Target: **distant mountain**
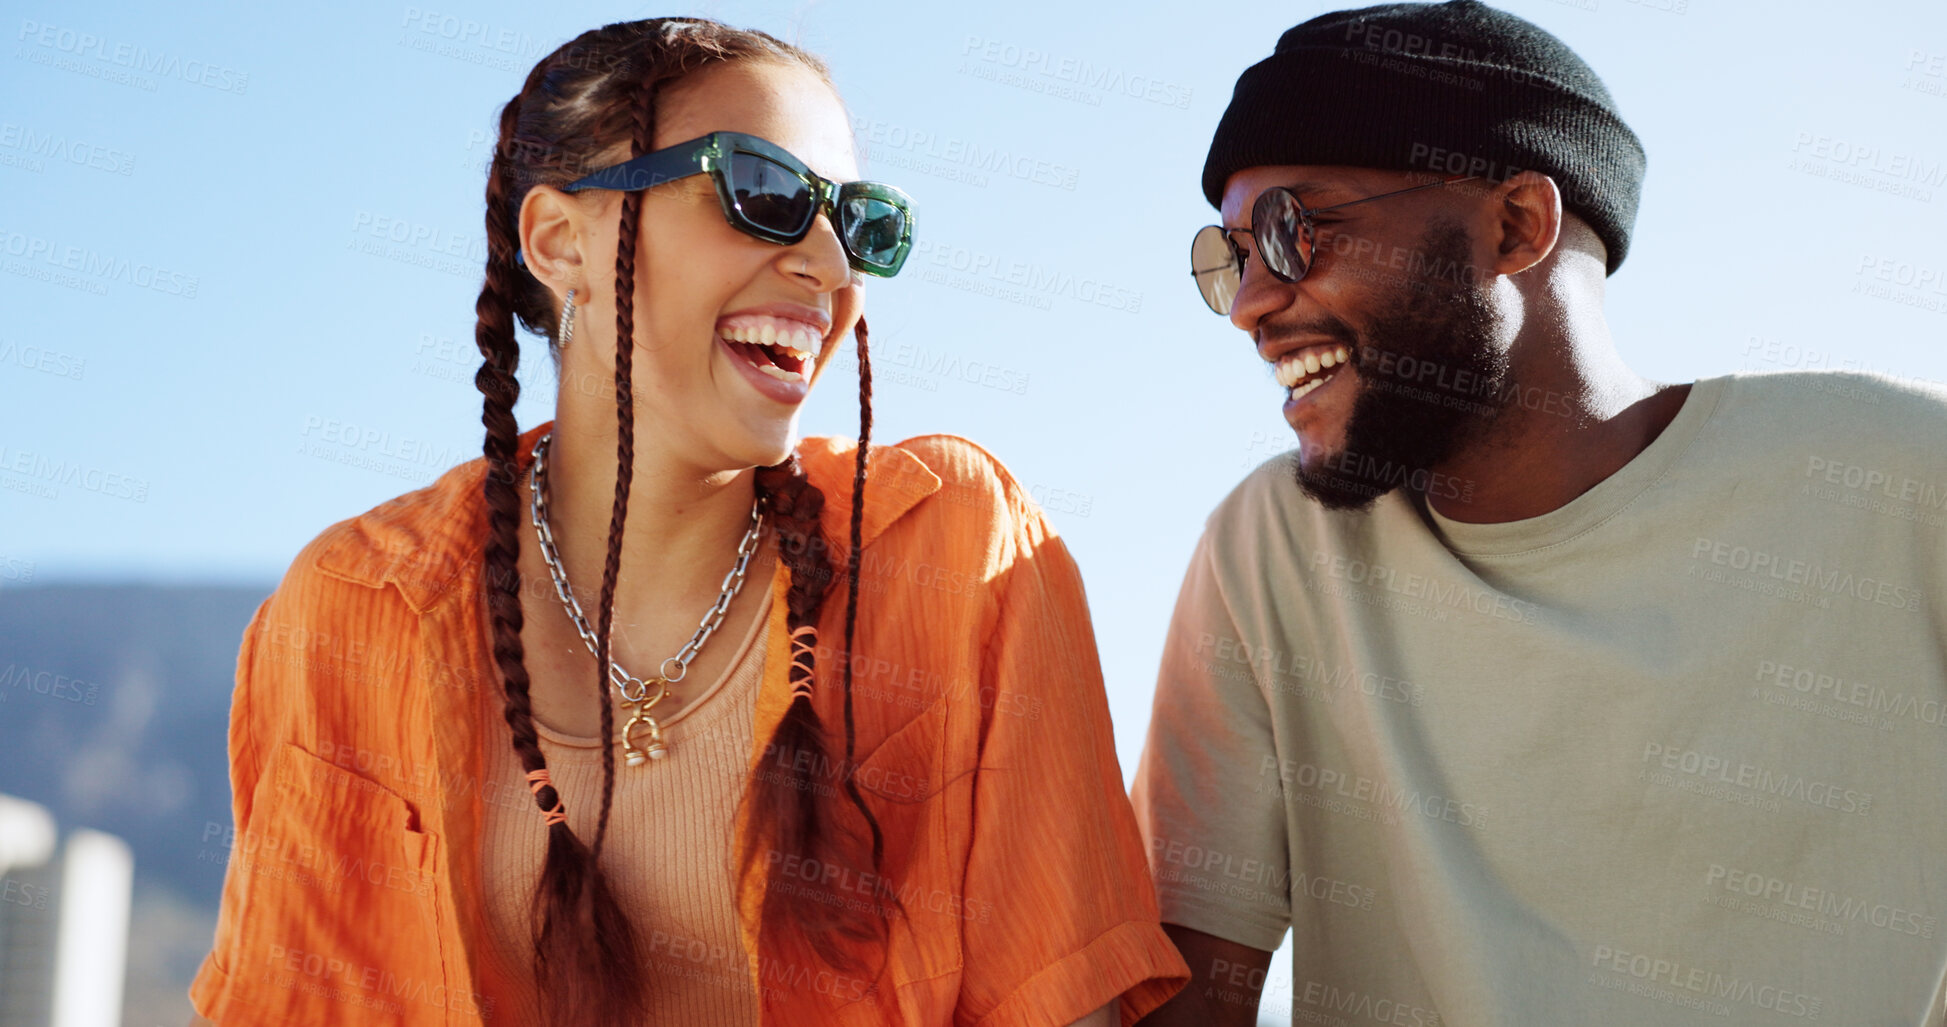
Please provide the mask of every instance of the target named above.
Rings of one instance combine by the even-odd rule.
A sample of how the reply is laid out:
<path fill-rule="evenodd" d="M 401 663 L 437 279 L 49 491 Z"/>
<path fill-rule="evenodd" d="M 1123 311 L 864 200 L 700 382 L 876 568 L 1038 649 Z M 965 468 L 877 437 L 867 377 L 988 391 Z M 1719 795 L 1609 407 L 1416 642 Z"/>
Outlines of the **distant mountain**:
<path fill-rule="evenodd" d="M 185 1023 L 190 1011 L 185 990 L 211 940 L 228 853 L 221 845 L 231 817 L 227 762 L 228 709 L 244 627 L 272 588 L 55 585 L 0 589 L 0 791 L 48 806 L 64 834 L 75 827 L 93 827 L 125 838 L 136 858 L 125 1022 L 144 1025 Z"/>

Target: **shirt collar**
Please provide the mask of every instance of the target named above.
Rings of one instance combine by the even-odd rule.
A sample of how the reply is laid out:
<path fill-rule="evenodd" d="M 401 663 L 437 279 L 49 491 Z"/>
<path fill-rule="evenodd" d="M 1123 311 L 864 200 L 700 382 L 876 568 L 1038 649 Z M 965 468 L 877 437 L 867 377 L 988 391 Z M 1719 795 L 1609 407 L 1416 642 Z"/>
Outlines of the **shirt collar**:
<path fill-rule="evenodd" d="M 378 588 L 394 583 L 414 613 L 425 614 L 439 604 L 468 567 L 476 566 L 485 547 L 487 524 L 483 487 L 486 465 L 484 455 L 450 469 L 429 486 L 398 496 L 344 523 L 344 530 L 329 532 L 316 559 L 317 568 L 332 576 Z M 941 478 L 919 458 L 900 446 L 874 446 L 868 454 L 868 480 L 862 524 L 862 542 L 868 545 L 925 497 L 941 488 Z M 852 486 L 856 453 L 856 441 L 832 436 L 803 439 L 798 452 L 808 477 L 825 495 L 820 527 L 840 556 L 849 542 Z M 555 424 L 552 419 L 520 433 L 516 453 L 519 474 L 527 472 L 535 442 Z"/>

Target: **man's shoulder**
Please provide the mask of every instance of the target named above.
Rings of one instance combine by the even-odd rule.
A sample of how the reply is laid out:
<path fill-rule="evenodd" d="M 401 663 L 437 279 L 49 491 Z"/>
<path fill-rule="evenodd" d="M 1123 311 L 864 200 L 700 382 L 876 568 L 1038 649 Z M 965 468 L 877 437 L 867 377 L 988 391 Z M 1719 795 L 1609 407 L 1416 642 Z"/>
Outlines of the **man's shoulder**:
<path fill-rule="evenodd" d="M 1947 382 L 1866 371 L 1834 370 L 1797 370 L 1793 371 L 1736 372 L 1717 379 L 1725 384 L 1728 396 L 1747 405 L 1780 415 L 1873 423 L 1918 418 L 1933 423 L 1947 422 Z"/>
<path fill-rule="evenodd" d="M 1718 414 L 1722 430 L 1734 437 L 1740 459 L 1750 460 L 1768 449 L 1795 456 L 1841 456 L 1923 466 L 1947 466 L 1947 448 L 1939 441 L 1947 437 L 1947 384 L 1924 379 L 1860 371 L 1819 370 L 1730 374 L 1714 380 L 1724 389 Z"/>

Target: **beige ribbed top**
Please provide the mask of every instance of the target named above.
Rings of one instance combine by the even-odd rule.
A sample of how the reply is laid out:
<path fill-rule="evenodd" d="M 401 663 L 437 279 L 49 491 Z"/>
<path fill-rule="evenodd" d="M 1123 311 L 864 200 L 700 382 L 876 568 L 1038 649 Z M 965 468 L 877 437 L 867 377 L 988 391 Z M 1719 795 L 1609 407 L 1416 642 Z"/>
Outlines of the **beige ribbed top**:
<path fill-rule="evenodd" d="M 650 1022 L 661 1027 L 756 1025 L 757 1002 L 738 928 L 732 867 L 735 809 L 746 786 L 753 731 L 752 715 L 765 661 L 763 633 L 772 599 L 765 588 L 764 599 L 728 670 L 661 724 L 669 755 L 634 768 L 617 760 L 615 787 L 602 865 L 622 907 L 635 925 L 649 973 Z M 539 1023 L 532 973 L 529 908 L 545 852 L 544 821 L 525 780 L 500 708 L 482 704 L 488 748 L 482 870 L 495 959 L 522 1007 L 510 1022 Z M 592 840 L 600 806 L 601 752 L 594 737 L 566 735 L 535 721 L 552 782 L 562 794 L 569 826 L 579 838 Z"/>

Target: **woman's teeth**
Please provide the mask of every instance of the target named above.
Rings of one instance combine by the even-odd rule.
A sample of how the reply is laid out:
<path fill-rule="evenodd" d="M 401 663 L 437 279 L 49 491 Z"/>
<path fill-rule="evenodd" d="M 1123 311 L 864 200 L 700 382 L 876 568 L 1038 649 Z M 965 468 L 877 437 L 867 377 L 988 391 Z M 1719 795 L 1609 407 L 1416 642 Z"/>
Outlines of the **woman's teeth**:
<path fill-rule="evenodd" d="M 815 353 L 822 341 L 822 333 L 817 327 L 798 320 L 765 316 L 740 316 L 719 325 L 718 336 L 733 345 L 733 349 L 757 370 L 777 380 L 801 384 L 809 382 Z"/>
<path fill-rule="evenodd" d="M 1349 362 L 1349 350 L 1344 345 L 1312 347 L 1285 355 L 1276 364 L 1274 370 L 1276 379 L 1282 387 L 1291 390 L 1293 398 L 1305 394 L 1331 376 L 1315 377 L 1319 372 Z"/>
<path fill-rule="evenodd" d="M 807 376 L 801 373 L 787 371 L 773 364 L 763 363 L 754 363 L 753 366 L 762 373 L 782 381 L 793 382 L 803 382 L 808 380 Z"/>
<path fill-rule="evenodd" d="M 783 322 L 771 319 L 758 321 L 731 323 L 720 328 L 720 336 L 729 341 L 777 348 L 789 356 L 800 360 L 809 359 L 821 340 L 821 334 L 814 328 L 801 322 Z"/>

